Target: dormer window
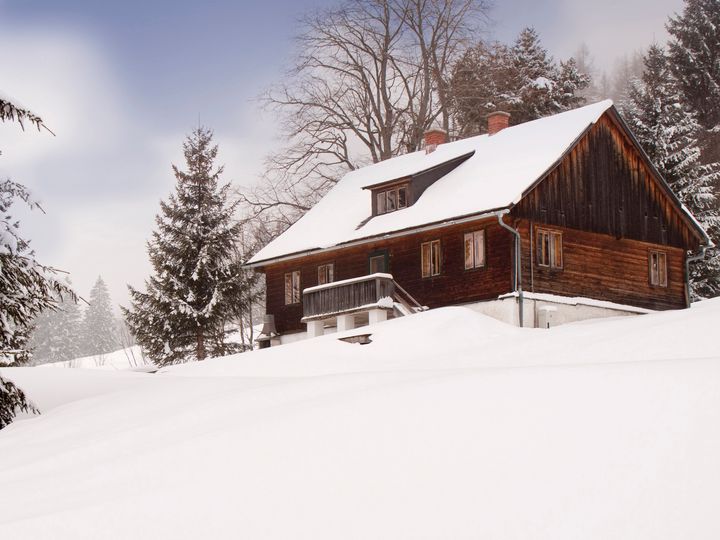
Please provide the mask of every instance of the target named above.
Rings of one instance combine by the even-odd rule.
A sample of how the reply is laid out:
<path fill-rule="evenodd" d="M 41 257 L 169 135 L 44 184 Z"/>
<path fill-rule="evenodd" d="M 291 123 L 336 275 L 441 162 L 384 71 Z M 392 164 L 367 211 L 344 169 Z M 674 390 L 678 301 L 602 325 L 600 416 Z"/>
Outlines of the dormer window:
<path fill-rule="evenodd" d="M 388 213 L 399 209 L 406 208 L 408 204 L 407 189 L 408 188 L 407 184 L 402 184 L 404 185 L 396 186 L 376 192 L 377 210 L 377 215 Z"/>
<path fill-rule="evenodd" d="M 473 155 L 473 151 L 442 162 L 433 164 L 427 168 L 408 175 L 387 180 L 363 187 L 371 192 L 371 204 L 372 208 L 371 215 L 357 225 L 358 230 L 369 222 L 373 217 L 385 214 L 409 207 L 415 204 L 427 188 L 452 171 Z"/>

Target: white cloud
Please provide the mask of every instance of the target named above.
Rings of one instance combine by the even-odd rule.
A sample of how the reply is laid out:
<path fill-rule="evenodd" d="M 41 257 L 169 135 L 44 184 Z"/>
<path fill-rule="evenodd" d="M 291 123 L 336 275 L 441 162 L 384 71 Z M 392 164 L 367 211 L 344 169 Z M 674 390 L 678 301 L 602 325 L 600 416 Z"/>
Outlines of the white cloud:
<path fill-rule="evenodd" d="M 173 132 L 144 119 L 140 111 L 145 106 L 143 88 L 130 87 L 113 68 L 116 62 L 97 40 L 73 31 L 34 27 L 29 29 L 7 28 L 0 22 L 0 48 L 3 64 L 3 74 L 0 91 L 14 98 L 41 116 L 57 136 L 31 129 L 21 132 L 16 124 L 0 124 L 0 177 L 8 176 L 29 186 L 41 199 L 48 215 L 19 211 L 24 234 L 30 238 L 42 262 L 70 271 L 75 290 L 86 297 L 98 274 L 103 276 L 115 301 L 127 305 L 127 283 L 140 288 L 150 271 L 145 242 L 150 237 L 160 200 L 170 193 L 174 185 L 171 162 L 183 167 L 182 141 L 193 127 L 190 123 L 184 132 Z M 224 178 L 239 185 L 250 185 L 256 180 L 268 148 L 273 144 L 271 123 L 261 117 L 255 104 L 228 95 L 229 108 L 218 102 L 211 104 L 208 116 L 221 114 L 232 119 L 231 129 L 215 133 L 220 148 L 219 163 L 226 163 Z"/>
<path fill-rule="evenodd" d="M 0 124 L 0 175 L 11 177 L 29 186 L 42 201 L 47 214 L 21 212 L 23 233 L 29 237 L 43 262 L 70 271 L 73 282 L 79 293 L 86 296 L 98 274 L 105 275 L 114 299 L 125 302 L 125 282 L 140 282 L 147 269 L 144 245 L 160 193 L 166 190 L 167 166 L 161 173 L 162 153 L 150 149 L 142 156 L 128 156 L 128 141 L 133 139 L 136 147 L 143 147 L 148 134 L 129 112 L 128 100 L 97 43 L 87 38 L 46 28 L 23 31 L 0 26 L 0 49 L 3 53 L 3 78 L 0 90 L 40 115 L 57 136 L 27 128 L 24 133 L 15 124 Z"/>

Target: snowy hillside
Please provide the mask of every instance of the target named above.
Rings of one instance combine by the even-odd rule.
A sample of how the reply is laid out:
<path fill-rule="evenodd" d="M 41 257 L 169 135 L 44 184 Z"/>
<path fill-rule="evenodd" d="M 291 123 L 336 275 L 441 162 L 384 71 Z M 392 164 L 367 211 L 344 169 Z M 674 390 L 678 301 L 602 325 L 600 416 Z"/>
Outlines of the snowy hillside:
<path fill-rule="evenodd" d="M 139 368 L 152 364 L 143 354 L 139 346 L 135 345 L 108 353 L 77 358 L 66 361 L 41 364 L 37 367 L 100 369 L 105 369 L 114 370 Z"/>
<path fill-rule="evenodd" d="M 716 332 L 720 325 L 720 300 L 703 302 L 690 310 L 576 324 L 546 330 L 516 329 L 462 308 L 440 309 L 350 332 L 371 332 L 370 345 L 346 344 L 333 335 L 272 349 L 165 369 L 154 375 L 119 371 L 57 370 L 30 368 L 1 369 L 1 373 L 21 385 L 45 413 L 40 417 L 18 421 L 0 432 L 0 530 L 4 539 L 142 538 L 365 539 L 369 538 L 710 539 L 720 538 L 720 391 L 720 357 Z"/>

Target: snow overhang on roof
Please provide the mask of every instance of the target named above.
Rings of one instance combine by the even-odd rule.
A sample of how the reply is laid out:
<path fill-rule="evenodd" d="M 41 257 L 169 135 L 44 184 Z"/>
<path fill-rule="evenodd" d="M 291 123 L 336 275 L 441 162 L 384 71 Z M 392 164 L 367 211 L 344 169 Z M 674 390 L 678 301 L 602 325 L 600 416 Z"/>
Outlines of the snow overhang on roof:
<path fill-rule="evenodd" d="M 578 138 L 612 106 L 612 101 L 606 100 L 588 106 L 507 128 L 491 136 L 482 135 L 440 145 L 430 154 L 420 151 L 395 157 L 348 173 L 309 211 L 286 231 L 258 252 L 247 262 L 254 267 L 281 258 L 286 258 L 408 230 L 467 216 L 480 215 L 494 209 L 505 209 L 518 202 L 526 189 L 542 177 L 574 144 Z M 431 185 L 413 205 L 407 208 L 367 219 L 371 216 L 371 192 L 367 189 L 405 178 L 409 178 L 470 154 L 467 159 Z"/>

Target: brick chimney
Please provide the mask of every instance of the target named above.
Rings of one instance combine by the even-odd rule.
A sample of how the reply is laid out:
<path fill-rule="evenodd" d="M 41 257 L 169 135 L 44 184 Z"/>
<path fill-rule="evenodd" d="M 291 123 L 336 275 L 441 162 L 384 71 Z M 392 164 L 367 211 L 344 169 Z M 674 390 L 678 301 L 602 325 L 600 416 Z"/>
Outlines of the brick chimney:
<path fill-rule="evenodd" d="M 509 113 L 501 111 L 496 111 L 491 113 L 487 115 L 488 127 L 488 135 L 493 135 L 506 128 L 509 127 L 509 120 L 511 115 Z"/>
<path fill-rule="evenodd" d="M 447 132 L 441 128 L 436 127 L 428 130 L 424 133 L 425 148 L 426 154 L 432 153 L 436 149 L 438 145 L 446 143 L 447 137 Z"/>

